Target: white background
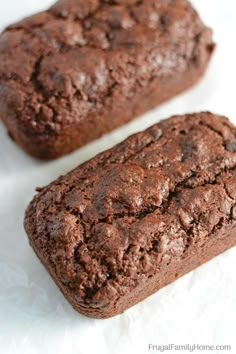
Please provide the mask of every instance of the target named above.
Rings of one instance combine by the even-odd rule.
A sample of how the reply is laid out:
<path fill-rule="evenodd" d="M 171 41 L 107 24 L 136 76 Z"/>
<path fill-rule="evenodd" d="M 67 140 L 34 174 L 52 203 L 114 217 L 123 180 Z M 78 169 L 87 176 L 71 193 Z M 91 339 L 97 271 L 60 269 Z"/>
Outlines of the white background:
<path fill-rule="evenodd" d="M 0 304 L 0 353 L 22 353 L 26 354 L 43 353 L 105 353 L 149 353 L 147 344 L 166 344 L 170 343 L 181 344 L 191 343 L 208 344 L 228 344 L 232 346 L 232 353 L 236 353 L 236 248 L 230 250 L 160 291 L 124 314 L 108 320 L 94 320 L 81 316 L 74 311 L 63 297 L 30 248 L 22 225 L 25 208 L 32 197 L 36 186 L 42 186 L 101 151 L 112 146 L 132 133 L 150 126 L 160 119 L 179 113 L 208 110 L 226 115 L 236 124 L 235 92 L 236 68 L 236 44 L 235 40 L 236 30 L 236 0 L 195 0 L 193 2 L 203 18 L 214 30 L 217 49 L 206 76 L 197 87 L 124 127 L 81 149 L 55 162 L 39 163 L 26 156 L 8 137 L 4 128 L 0 123 Z M 44 8 L 53 2 L 48 0 L 0 0 L 0 28 L 14 21 Z"/>

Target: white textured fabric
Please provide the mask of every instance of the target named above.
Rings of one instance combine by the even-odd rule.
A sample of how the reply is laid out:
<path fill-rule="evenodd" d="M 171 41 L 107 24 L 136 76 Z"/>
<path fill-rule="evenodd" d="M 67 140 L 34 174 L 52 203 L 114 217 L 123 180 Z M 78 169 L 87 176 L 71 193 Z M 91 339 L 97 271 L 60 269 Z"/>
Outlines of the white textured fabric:
<path fill-rule="evenodd" d="M 128 311 L 124 314 L 108 320 L 95 320 L 86 318 L 76 313 L 63 297 L 29 246 L 22 224 L 24 211 L 33 194 L 36 186 L 42 186 L 103 150 L 112 146 L 134 132 L 142 130 L 158 121 L 173 114 L 207 110 L 226 115 L 236 124 L 235 93 L 236 67 L 236 46 L 235 42 L 236 24 L 235 18 L 236 4 L 235 0 L 195 0 L 194 3 L 205 22 L 214 28 L 217 49 L 206 76 L 197 87 L 155 110 L 141 117 L 128 125 L 69 155 L 53 162 L 37 162 L 25 155 L 8 137 L 2 124 L 0 124 L 0 236 L 1 240 L 0 255 L 0 352 L 5 354 L 68 353 L 101 353 L 105 354 L 126 353 L 149 353 L 148 344 L 164 345 L 169 343 L 178 344 L 196 343 L 201 344 L 227 344 L 232 346 L 232 352 L 236 353 L 236 247 L 197 269 Z M 53 2 L 48 0 L 0 0 L 0 24 L 2 28 L 9 23 L 44 8 Z"/>

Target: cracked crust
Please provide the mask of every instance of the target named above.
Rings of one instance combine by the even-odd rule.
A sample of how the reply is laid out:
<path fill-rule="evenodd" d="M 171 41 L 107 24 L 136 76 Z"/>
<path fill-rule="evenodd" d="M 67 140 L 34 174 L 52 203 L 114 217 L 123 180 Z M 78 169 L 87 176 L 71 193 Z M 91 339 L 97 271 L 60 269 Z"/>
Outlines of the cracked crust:
<path fill-rule="evenodd" d="M 145 131 L 134 135 L 115 147 L 100 154 L 44 188 L 39 188 L 37 194 L 26 211 L 25 226 L 32 246 L 66 297 L 79 312 L 92 317 L 103 318 L 110 317 L 122 312 L 170 282 L 228 248 L 236 243 L 234 230 L 236 226 L 236 128 L 225 118 L 207 112 L 174 117 L 164 120 Z"/>
<path fill-rule="evenodd" d="M 44 159 L 59 157 L 81 146 L 152 108 L 193 85 L 203 75 L 214 48 L 212 40 L 211 30 L 205 27 L 195 11 L 187 0 L 153 0 L 131 1 L 79 0 L 61 0 L 47 11 L 35 15 L 8 27 L 0 36 L 0 115 L 14 140 L 27 152 L 33 156 Z"/>

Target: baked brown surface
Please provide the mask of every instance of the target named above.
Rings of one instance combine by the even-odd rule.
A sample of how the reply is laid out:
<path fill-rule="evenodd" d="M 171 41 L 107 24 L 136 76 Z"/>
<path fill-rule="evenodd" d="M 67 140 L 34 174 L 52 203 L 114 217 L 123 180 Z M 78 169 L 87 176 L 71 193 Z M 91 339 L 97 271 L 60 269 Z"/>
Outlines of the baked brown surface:
<path fill-rule="evenodd" d="M 85 315 L 97 318 L 106 318 L 121 313 L 157 290 L 223 251 L 236 244 L 236 129 L 226 118 L 206 112 L 196 114 L 177 116 L 164 120 L 145 131 L 134 135 L 115 147 L 98 155 L 69 173 L 59 178 L 48 186 L 39 190 L 26 211 L 25 226 L 31 245 L 56 282 L 60 289 L 76 310 Z"/>
<path fill-rule="evenodd" d="M 0 117 L 5 123 L 11 137 L 28 153 L 37 158 L 46 159 L 59 157 L 81 146 L 167 100 L 195 84 L 204 73 L 214 48 L 211 30 L 205 27 L 195 11 L 187 0 L 118 0 L 114 1 L 96 0 L 61 0 L 47 11 L 40 13 L 8 27 L 0 36 Z"/>

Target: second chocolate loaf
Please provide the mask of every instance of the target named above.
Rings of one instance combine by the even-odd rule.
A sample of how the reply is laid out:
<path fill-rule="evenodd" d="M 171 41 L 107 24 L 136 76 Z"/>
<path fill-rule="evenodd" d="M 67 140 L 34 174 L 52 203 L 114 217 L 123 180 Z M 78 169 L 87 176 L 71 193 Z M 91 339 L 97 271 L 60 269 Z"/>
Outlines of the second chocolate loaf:
<path fill-rule="evenodd" d="M 0 116 L 4 121 L 11 136 L 24 150 L 33 156 L 45 159 L 59 157 L 81 146 L 152 108 L 193 85 L 204 73 L 214 47 L 210 30 L 204 26 L 196 12 L 187 0 L 168 1 L 164 0 L 123 1 L 81 0 L 61 0 L 47 11 L 37 14 L 7 28 L 0 37 Z"/>
<path fill-rule="evenodd" d="M 125 141 L 111 149 L 97 156 L 40 190 L 26 211 L 25 226 L 31 245 L 66 297 L 79 312 L 88 316 L 100 318 L 110 317 L 122 312 L 174 280 L 232 246 L 236 244 L 236 129 L 227 119 L 208 113 L 203 113 L 175 117 L 161 122 L 145 131 L 130 137 Z"/>

